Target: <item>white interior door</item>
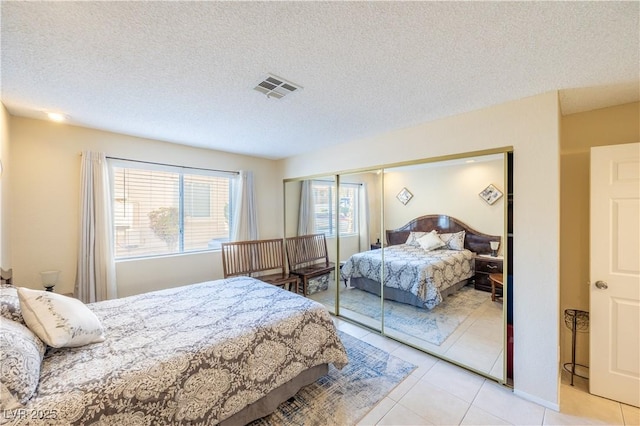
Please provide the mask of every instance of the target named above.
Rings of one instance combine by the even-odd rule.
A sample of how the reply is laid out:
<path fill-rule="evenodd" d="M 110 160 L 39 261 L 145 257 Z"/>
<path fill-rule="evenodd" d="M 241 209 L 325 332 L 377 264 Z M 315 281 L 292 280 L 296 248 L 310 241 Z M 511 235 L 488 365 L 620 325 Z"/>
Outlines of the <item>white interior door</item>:
<path fill-rule="evenodd" d="M 640 406 L 640 143 L 591 148 L 590 300 L 590 392 L 594 394 L 635 406 Z"/>

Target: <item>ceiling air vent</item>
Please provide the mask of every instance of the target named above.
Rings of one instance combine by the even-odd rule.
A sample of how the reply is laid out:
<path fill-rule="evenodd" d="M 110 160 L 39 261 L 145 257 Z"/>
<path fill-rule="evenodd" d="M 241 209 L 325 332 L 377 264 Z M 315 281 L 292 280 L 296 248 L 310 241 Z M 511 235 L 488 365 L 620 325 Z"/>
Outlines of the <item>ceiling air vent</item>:
<path fill-rule="evenodd" d="M 269 74 L 269 75 L 257 84 L 253 89 L 263 94 L 268 98 L 273 99 L 280 99 L 298 90 L 302 89 L 302 87 L 278 77 Z"/>

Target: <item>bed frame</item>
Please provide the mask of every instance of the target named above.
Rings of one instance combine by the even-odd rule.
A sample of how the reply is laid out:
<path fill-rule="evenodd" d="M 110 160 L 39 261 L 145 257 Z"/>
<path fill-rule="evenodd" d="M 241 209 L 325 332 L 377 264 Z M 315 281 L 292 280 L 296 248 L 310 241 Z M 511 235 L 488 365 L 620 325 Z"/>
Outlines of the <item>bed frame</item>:
<path fill-rule="evenodd" d="M 455 218 L 445 215 L 426 215 L 415 218 L 405 225 L 399 228 L 386 231 L 387 246 L 402 244 L 406 242 L 410 232 L 429 232 L 435 229 L 439 233 L 453 233 L 465 230 L 465 238 L 464 247 L 477 254 L 487 254 L 491 252 L 490 241 L 501 241 L 501 237 L 482 233 L 474 229 Z M 423 302 L 412 293 L 398 289 L 385 287 L 383 296 L 387 299 L 423 308 Z M 380 296 L 380 283 L 365 277 L 350 278 L 352 286 Z M 459 290 L 467 284 L 469 280 L 465 279 L 440 292 L 443 298 Z"/>
<path fill-rule="evenodd" d="M 481 233 L 455 218 L 445 215 L 425 215 L 414 219 L 402 227 L 392 230 L 386 230 L 386 239 L 388 245 L 404 244 L 411 232 L 429 232 L 435 229 L 439 233 L 455 233 L 465 230 L 465 240 L 464 244 L 465 248 L 477 254 L 488 254 L 491 252 L 490 241 L 501 241 L 501 237 Z"/>
<path fill-rule="evenodd" d="M 276 410 L 280 404 L 286 401 L 298 393 L 298 391 L 304 387 L 315 382 L 322 377 L 328 374 L 329 368 L 328 364 L 322 364 L 303 371 L 290 381 L 273 390 L 265 396 L 228 418 L 223 420 L 218 424 L 221 426 L 242 426 L 260 418 L 267 416 Z"/>

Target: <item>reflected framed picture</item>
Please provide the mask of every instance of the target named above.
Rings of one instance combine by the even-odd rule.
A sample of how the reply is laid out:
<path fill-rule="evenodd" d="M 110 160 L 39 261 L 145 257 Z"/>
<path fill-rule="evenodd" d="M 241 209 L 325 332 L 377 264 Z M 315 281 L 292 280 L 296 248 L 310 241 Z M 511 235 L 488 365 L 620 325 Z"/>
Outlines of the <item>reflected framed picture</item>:
<path fill-rule="evenodd" d="M 489 184 L 483 191 L 479 193 L 479 196 L 486 202 L 490 205 L 492 205 L 499 199 L 503 196 L 502 192 L 492 184 Z"/>
<path fill-rule="evenodd" d="M 407 188 L 403 188 L 397 195 L 397 199 L 403 204 L 406 205 L 410 200 L 413 196 L 413 195 Z"/>

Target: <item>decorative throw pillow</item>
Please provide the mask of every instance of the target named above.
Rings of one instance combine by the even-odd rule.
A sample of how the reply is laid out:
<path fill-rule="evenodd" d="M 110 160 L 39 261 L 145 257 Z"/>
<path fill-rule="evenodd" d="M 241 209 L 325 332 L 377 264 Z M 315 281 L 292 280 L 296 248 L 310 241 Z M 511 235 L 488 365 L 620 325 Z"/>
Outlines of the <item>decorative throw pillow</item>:
<path fill-rule="evenodd" d="M 36 335 L 23 324 L 0 317 L 0 380 L 3 393 L 6 389 L 9 393 L 6 399 L 3 394 L 3 405 L 7 404 L 14 405 L 8 402 L 12 399 L 9 395 L 22 404 L 26 403 L 33 395 L 39 383 L 41 365 L 45 350 L 45 345 Z"/>
<path fill-rule="evenodd" d="M 65 347 L 77 347 L 92 343 L 101 342 L 105 340 L 103 327 L 94 313 L 84 304 L 80 300 L 51 292 L 30 289 L 19 287 L 18 291 L 24 320 L 27 326 L 48 345 L 56 348 Z"/>
<path fill-rule="evenodd" d="M 410 245 L 417 247 L 420 247 L 419 243 L 416 241 L 420 238 L 427 234 L 427 232 L 410 232 L 410 233 L 405 243 L 405 244 Z"/>
<path fill-rule="evenodd" d="M 20 323 L 24 323 L 20 307 L 20 304 L 17 292 L 17 288 L 12 285 L 6 284 L 0 284 L 0 316 Z"/>
<path fill-rule="evenodd" d="M 444 246 L 445 243 L 441 240 L 436 232 L 433 231 L 421 237 L 417 241 L 421 248 L 427 251 L 433 250 L 438 248 Z"/>
<path fill-rule="evenodd" d="M 440 239 L 446 244 L 443 248 L 447 248 L 453 250 L 464 250 L 465 230 L 455 233 L 447 233 L 439 234 Z"/>

